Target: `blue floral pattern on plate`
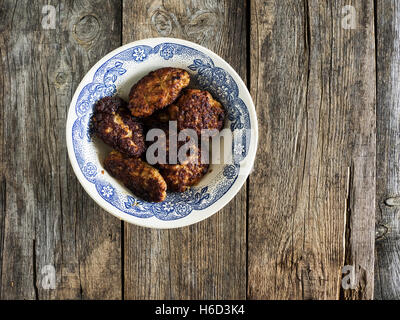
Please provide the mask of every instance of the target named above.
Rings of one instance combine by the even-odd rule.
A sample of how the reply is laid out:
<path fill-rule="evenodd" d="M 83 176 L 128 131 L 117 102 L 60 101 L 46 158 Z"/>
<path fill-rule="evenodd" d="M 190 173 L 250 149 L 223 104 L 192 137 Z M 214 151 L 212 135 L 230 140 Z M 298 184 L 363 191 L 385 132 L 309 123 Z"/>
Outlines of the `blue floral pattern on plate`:
<path fill-rule="evenodd" d="M 239 97 L 238 86 L 230 74 L 223 69 L 214 65 L 213 61 L 209 56 L 198 50 L 187 46 L 175 43 L 162 43 L 153 47 L 141 45 L 130 48 L 117 54 L 101 65 L 95 73 L 92 82 L 86 85 L 79 94 L 75 108 L 76 117 L 72 130 L 72 139 L 76 160 L 83 174 L 88 181 L 94 184 L 99 195 L 106 201 L 123 212 L 136 217 L 143 218 L 156 217 L 161 220 L 173 220 L 180 219 L 188 215 L 194 210 L 201 210 L 207 208 L 223 196 L 234 183 L 238 176 L 240 168 L 240 161 L 247 156 L 250 138 L 250 118 L 247 107 Z M 96 165 L 96 160 L 85 152 L 88 144 L 92 143 L 89 130 L 89 123 L 95 102 L 103 97 L 115 94 L 117 90 L 116 81 L 127 72 L 125 64 L 134 63 L 141 63 L 157 56 L 165 60 L 182 59 L 189 62 L 186 68 L 191 71 L 191 76 L 199 85 L 202 89 L 207 90 L 223 104 L 227 111 L 230 129 L 236 137 L 232 146 L 233 164 L 227 164 L 212 182 L 207 186 L 192 188 L 183 193 L 168 193 L 166 200 L 160 203 L 150 203 L 137 198 L 130 193 L 120 191 L 98 174 L 99 169 Z"/>

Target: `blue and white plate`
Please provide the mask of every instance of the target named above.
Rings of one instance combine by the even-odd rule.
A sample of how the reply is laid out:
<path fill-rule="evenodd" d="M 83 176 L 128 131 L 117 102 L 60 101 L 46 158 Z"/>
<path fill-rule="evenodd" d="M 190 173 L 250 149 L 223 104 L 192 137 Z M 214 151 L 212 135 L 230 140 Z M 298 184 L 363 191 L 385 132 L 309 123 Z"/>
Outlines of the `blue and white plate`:
<path fill-rule="evenodd" d="M 66 128 L 67 147 L 71 163 L 75 173 L 87 193 L 104 209 L 119 218 L 137 225 L 154 228 L 173 228 L 186 226 L 200 221 L 209 217 L 225 206 L 238 192 L 247 178 L 253 165 L 257 147 L 258 132 L 255 108 L 249 92 L 240 77 L 227 62 L 213 52 L 195 43 L 173 38 L 150 38 L 131 43 L 114 50 L 99 61 L 85 76 L 76 91 L 70 105 Z M 211 164 L 209 171 L 197 185 L 183 193 L 168 193 L 166 200 L 160 203 L 149 203 L 137 197 L 103 169 L 102 161 L 111 149 L 89 134 L 89 122 L 95 102 L 105 96 L 116 94 L 127 100 L 131 86 L 148 73 L 161 67 L 178 67 L 188 71 L 196 87 L 208 91 L 224 105 L 228 115 L 225 127 L 233 132 L 235 139 L 230 150 L 233 161 L 227 164 Z"/>

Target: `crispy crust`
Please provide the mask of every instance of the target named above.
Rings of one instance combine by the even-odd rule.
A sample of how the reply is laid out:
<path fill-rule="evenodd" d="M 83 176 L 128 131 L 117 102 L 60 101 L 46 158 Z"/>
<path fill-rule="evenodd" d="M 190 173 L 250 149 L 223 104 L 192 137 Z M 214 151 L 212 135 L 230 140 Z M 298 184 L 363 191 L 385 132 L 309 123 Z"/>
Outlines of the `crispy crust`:
<path fill-rule="evenodd" d="M 192 186 L 199 182 L 202 177 L 207 173 L 208 169 L 208 164 L 188 163 L 184 165 L 180 164 L 172 165 L 160 165 L 160 171 L 166 182 L 169 190 L 177 192 L 183 192 L 191 186 Z"/>
<path fill-rule="evenodd" d="M 188 156 L 183 162 L 179 162 L 179 157 L 177 164 L 163 164 L 159 163 L 155 165 L 159 168 L 161 174 L 164 178 L 170 191 L 180 192 L 184 192 L 186 189 L 195 184 L 207 173 L 209 166 L 210 165 L 201 163 L 201 151 L 196 145 L 192 145 L 192 155 L 188 154 Z M 167 162 L 169 158 L 169 143 L 170 139 L 176 139 L 176 136 L 171 136 L 165 126 L 163 129 L 166 134 L 166 143 L 165 147 L 166 155 Z M 177 145 L 178 149 L 184 145 L 185 141 L 177 141 Z"/>
<path fill-rule="evenodd" d="M 126 102 L 117 97 L 105 97 L 97 102 L 92 120 L 93 132 L 108 145 L 125 154 L 132 157 L 139 157 L 145 150 L 145 144 L 142 124 L 132 116 L 126 108 Z"/>
<path fill-rule="evenodd" d="M 104 161 L 104 167 L 110 174 L 119 180 L 130 190 L 136 195 L 147 201 L 154 202 L 160 202 L 165 200 L 167 185 L 165 181 L 157 169 L 154 168 L 145 162 L 138 158 L 129 158 L 116 151 L 112 151 Z"/>
<path fill-rule="evenodd" d="M 148 117 L 144 118 L 143 117 L 143 122 L 146 128 L 147 129 L 158 128 L 165 129 L 163 128 L 168 128 L 169 121 L 175 121 L 177 120 L 179 108 L 175 105 L 173 104 L 161 110 L 156 111 L 155 113 Z"/>
<path fill-rule="evenodd" d="M 196 89 L 187 89 L 176 103 L 178 110 L 176 118 L 178 122 L 178 130 L 188 129 L 192 129 L 196 130 L 197 134 L 200 135 L 202 129 L 217 129 L 219 132 L 222 128 L 224 123 L 225 113 L 223 106 L 219 102 L 215 100 L 209 92 Z"/>
<path fill-rule="evenodd" d="M 189 73 L 182 69 L 167 67 L 169 68 L 162 68 L 149 73 L 131 88 L 129 99 L 129 109 L 132 114 L 137 117 L 147 117 L 154 113 L 156 110 L 161 109 L 174 102 L 180 94 L 181 90 L 189 84 L 190 78 Z"/>

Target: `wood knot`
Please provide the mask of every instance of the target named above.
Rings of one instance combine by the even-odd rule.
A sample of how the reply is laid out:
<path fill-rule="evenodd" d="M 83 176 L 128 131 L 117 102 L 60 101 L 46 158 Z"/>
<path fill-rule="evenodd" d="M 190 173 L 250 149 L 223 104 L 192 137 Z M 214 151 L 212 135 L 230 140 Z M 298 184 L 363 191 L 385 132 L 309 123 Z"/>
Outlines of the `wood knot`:
<path fill-rule="evenodd" d="M 189 38 L 189 40 L 195 41 L 201 43 L 209 41 L 209 40 L 219 38 L 221 30 L 223 12 L 217 7 L 213 8 L 201 9 L 192 7 L 182 11 L 181 8 L 166 5 L 164 2 L 161 6 L 159 2 L 155 2 L 151 5 L 150 5 L 147 11 L 150 18 L 152 28 L 156 31 L 159 36 L 169 36 Z"/>
<path fill-rule="evenodd" d="M 210 39 L 215 36 L 215 33 L 219 31 L 220 25 L 219 17 L 215 12 L 203 10 L 198 12 L 190 17 L 190 21 L 184 26 L 184 30 L 187 36 L 197 39 L 198 38 L 206 37 Z"/>
<path fill-rule="evenodd" d="M 377 226 L 376 225 L 375 235 L 375 239 L 378 240 L 379 240 L 385 237 L 385 236 L 388 232 L 388 227 L 382 224 L 381 224 Z"/>
<path fill-rule="evenodd" d="M 56 76 L 56 80 L 57 84 L 62 85 L 66 83 L 68 78 L 68 75 L 63 72 L 59 72 Z"/>
<path fill-rule="evenodd" d="M 159 35 L 166 36 L 170 35 L 172 31 L 173 25 L 173 21 L 171 17 L 165 12 L 158 10 L 156 10 L 153 14 L 151 18 L 151 22 L 154 27 Z"/>
<path fill-rule="evenodd" d="M 90 46 L 99 34 L 100 32 L 100 23 L 98 19 L 95 15 L 91 14 L 87 14 L 80 17 L 73 27 L 73 35 L 76 40 L 80 45 L 85 46 Z"/>
<path fill-rule="evenodd" d="M 400 197 L 392 197 L 390 198 L 389 198 L 385 200 L 385 204 L 388 206 L 400 206 Z"/>
<path fill-rule="evenodd" d="M 67 67 L 63 66 L 55 70 L 53 74 L 53 81 L 54 85 L 58 91 L 59 92 L 69 90 L 69 87 L 72 81 L 72 73 L 68 71 Z"/>

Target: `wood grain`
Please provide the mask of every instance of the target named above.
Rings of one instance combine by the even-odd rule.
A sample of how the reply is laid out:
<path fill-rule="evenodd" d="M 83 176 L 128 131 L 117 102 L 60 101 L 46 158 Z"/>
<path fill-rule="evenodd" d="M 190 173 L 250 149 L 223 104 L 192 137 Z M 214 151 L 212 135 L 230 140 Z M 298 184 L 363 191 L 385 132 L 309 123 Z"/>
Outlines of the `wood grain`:
<path fill-rule="evenodd" d="M 400 131 L 400 68 L 399 64 L 400 56 L 400 2 L 394 1 L 377 0 L 377 7 L 377 90 L 377 191 L 376 214 L 376 252 L 375 275 L 375 299 L 400 299 L 400 226 L 399 222 L 400 214 L 399 200 L 400 194 L 400 173 L 399 165 L 400 143 L 399 135 Z"/>
<path fill-rule="evenodd" d="M 74 175 L 68 159 L 65 141 L 65 131 L 66 117 L 72 95 L 83 76 L 96 61 L 112 49 L 120 45 L 120 21 L 121 7 L 118 1 L 2 1 L 0 24 L 1 80 L 0 100 L 1 104 L 1 163 L 0 167 L 1 179 L 1 235 L 0 254 L 1 262 L 0 299 L 89 299 L 93 298 L 112 299 L 121 298 L 121 264 L 120 221 L 100 209 L 83 190 Z M 55 266 L 56 273 L 56 290 L 47 290 L 42 287 L 42 268 L 47 265 Z M 56 29 L 42 29 L 42 7 L 49 4 L 56 8 Z"/>
<path fill-rule="evenodd" d="M 246 190 L 244 186 L 241 191 L 229 205 L 211 218 L 192 226 L 176 230 L 149 230 L 125 224 L 125 268 L 125 299 L 242 299 L 246 297 Z M 183 38 L 203 45 L 225 58 L 245 80 L 246 78 L 246 10 L 244 1 L 198 1 L 159 1 L 123 1 L 123 42 L 126 43 L 143 38 L 163 36 Z"/>
<path fill-rule="evenodd" d="M 374 290 L 376 299 L 400 299 L 399 214 L 400 199 L 399 160 L 399 39 L 400 4 L 396 1 L 376 0 L 327 1 L 259 0 L 236 1 L 230 0 L 136 0 L 18 1 L 4 0 L 0 5 L 0 299 L 245 299 L 372 299 Z M 250 85 L 257 109 L 260 133 L 256 167 L 248 183 L 227 207 L 209 219 L 193 226 L 176 230 L 150 230 L 122 223 L 98 207 L 80 186 L 69 163 L 65 143 L 65 125 L 68 108 L 73 94 L 83 76 L 97 60 L 122 43 L 158 36 L 183 38 L 206 46 L 226 59 Z M 356 285 L 351 291 L 341 288 L 342 267 L 346 265 L 353 265 L 357 274 Z M 42 268 L 47 265 L 55 266 L 57 283 L 55 291 L 42 288 Z M 48 30 L 42 28 L 43 5 L 53 5 L 56 9 L 56 28 Z M 356 29 L 342 29 L 342 10 L 345 5 L 355 6 Z M 374 281 L 374 236 L 376 240 Z M 375 88 L 378 112 L 375 116 Z"/>
<path fill-rule="evenodd" d="M 260 140 L 256 164 L 249 189 L 248 280 L 248 297 L 252 299 L 339 299 L 371 299 L 373 295 L 373 266 L 375 187 L 375 100 L 374 19 L 373 1 L 263 1 L 253 0 L 251 6 L 251 91 L 256 103 L 259 120 Z M 344 265 L 355 265 L 358 281 L 354 289 L 341 291 L 341 270 Z M 354 5 L 357 15 L 357 28 L 353 29 L 342 29 L 342 8 L 346 5 Z"/>

